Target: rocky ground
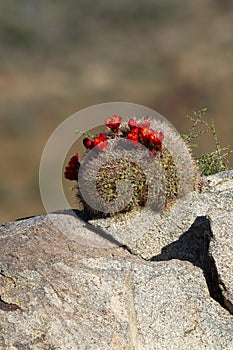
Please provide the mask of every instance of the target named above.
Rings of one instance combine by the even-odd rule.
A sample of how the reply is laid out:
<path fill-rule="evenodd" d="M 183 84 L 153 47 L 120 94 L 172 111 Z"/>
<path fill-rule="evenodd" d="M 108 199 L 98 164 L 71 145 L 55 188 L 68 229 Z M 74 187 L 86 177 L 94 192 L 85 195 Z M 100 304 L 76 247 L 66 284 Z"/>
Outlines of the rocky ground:
<path fill-rule="evenodd" d="M 203 193 L 191 193 L 178 201 L 166 212 L 145 218 L 137 217 L 138 225 L 127 223 L 121 224 L 120 220 L 106 219 L 85 222 L 78 212 L 66 211 L 3 224 L 0 229 L 0 349 L 8 350 L 23 349 L 39 350 L 46 349 L 113 349 L 137 349 L 142 350 L 165 349 L 184 350 L 188 349 L 229 350 L 233 348 L 233 265 L 232 260 L 233 240 L 232 236 L 233 218 L 233 170 L 208 177 Z"/>

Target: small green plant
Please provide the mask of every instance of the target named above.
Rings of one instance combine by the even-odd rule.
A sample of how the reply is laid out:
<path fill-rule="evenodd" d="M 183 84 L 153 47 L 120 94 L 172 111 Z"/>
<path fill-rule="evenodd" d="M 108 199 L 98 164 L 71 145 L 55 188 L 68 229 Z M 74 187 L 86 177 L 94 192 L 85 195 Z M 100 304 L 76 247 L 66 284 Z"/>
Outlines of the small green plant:
<path fill-rule="evenodd" d="M 198 148 L 197 140 L 201 135 L 206 134 L 211 134 L 213 138 L 215 144 L 215 148 L 212 152 L 208 152 L 196 157 L 196 163 L 200 170 L 201 175 L 207 176 L 223 171 L 228 170 L 229 159 L 229 155 L 233 152 L 229 146 L 225 147 L 220 146 L 214 122 L 208 122 L 205 120 L 207 108 L 203 108 L 198 111 L 194 111 L 192 115 L 185 116 L 193 123 L 192 126 L 187 134 L 183 134 L 182 136 L 184 140 L 191 149 Z"/>

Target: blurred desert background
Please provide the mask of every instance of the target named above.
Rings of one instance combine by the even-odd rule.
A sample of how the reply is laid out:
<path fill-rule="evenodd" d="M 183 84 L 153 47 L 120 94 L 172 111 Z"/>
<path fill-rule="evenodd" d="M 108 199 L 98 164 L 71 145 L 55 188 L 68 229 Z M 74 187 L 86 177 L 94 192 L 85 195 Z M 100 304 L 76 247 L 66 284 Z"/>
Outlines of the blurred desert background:
<path fill-rule="evenodd" d="M 216 122 L 220 145 L 233 147 L 232 137 L 233 127 L 233 4 L 232 0 L 87 0 L 3 0 L 0 4 L 0 153 L 0 223 L 27 216 L 43 214 L 44 210 L 40 197 L 38 179 L 40 158 L 47 140 L 56 127 L 70 115 L 86 107 L 99 103 L 115 101 L 131 102 L 144 105 L 157 111 L 163 115 L 182 133 L 188 130 L 190 123 L 184 116 L 203 107 L 208 107 L 207 120 Z M 212 141 L 210 137 L 203 137 L 198 152 L 203 153 L 212 149 Z"/>

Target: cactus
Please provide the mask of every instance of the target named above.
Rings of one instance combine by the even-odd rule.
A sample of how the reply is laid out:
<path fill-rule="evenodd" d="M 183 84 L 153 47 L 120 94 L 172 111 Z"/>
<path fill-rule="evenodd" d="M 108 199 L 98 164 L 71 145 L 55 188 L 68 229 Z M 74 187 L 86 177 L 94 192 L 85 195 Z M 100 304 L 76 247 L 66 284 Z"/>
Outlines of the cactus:
<path fill-rule="evenodd" d="M 180 136 L 168 122 L 146 118 L 141 120 L 131 119 L 125 122 L 118 115 L 111 118 L 107 118 L 105 122 L 107 129 L 106 133 L 102 133 L 92 139 L 85 137 L 83 141 L 87 151 L 80 168 L 81 177 L 78 177 L 78 164 L 77 169 L 78 191 L 77 195 L 83 204 L 85 211 L 89 217 L 107 216 L 117 213 L 122 213 L 141 208 L 148 204 L 157 210 L 165 210 L 171 206 L 175 199 L 196 188 L 198 176 L 198 171 L 190 151 Z M 66 169 L 66 175 L 73 167 L 73 163 L 77 164 L 77 156 L 72 158 Z M 125 183 L 126 187 L 120 197 L 118 187 L 119 183 Z M 113 211 L 107 209 L 113 204 Z M 72 171 L 71 181 L 75 179 Z M 104 209 L 98 210 L 102 204 Z"/>

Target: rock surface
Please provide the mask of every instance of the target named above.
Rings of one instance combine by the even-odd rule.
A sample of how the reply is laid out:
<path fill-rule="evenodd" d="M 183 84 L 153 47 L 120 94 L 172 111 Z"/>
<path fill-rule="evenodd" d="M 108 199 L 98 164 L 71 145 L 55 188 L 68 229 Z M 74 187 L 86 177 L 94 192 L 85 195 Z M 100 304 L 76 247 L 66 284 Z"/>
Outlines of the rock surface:
<path fill-rule="evenodd" d="M 124 214 L 119 215 L 119 219 L 111 218 L 94 220 L 90 220 L 91 224 L 104 230 L 114 237 L 117 240 L 128 247 L 134 253 L 141 256 L 146 259 L 150 259 L 155 255 L 160 254 L 162 248 L 178 239 L 186 230 L 187 232 L 198 216 L 209 216 L 210 210 L 217 209 L 227 211 L 233 209 L 233 170 L 217 174 L 207 178 L 205 183 L 209 183 L 205 190 L 201 193 L 194 192 L 190 193 L 185 197 L 178 199 L 171 208 L 162 213 L 155 214 L 149 210 L 137 214 L 132 218 Z"/>
<path fill-rule="evenodd" d="M 110 227 L 109 220 L 96 221 L 97 228 L 87 224 L 70 210 L 6 224 L 0 228 L 0 350 L 84 349 L 139 350 L 185 350 L 189 349 L 196 350 L 229 350 L 233 348 L 233 323 L 232 306 L 233 276 L 232 253 L 233 243 L 232 172 L 211 177 L 209 186 L 203 194 L 193 193 L 177 202 L 169 211 L 156 218 L 149 232 L 144 229 L 143 234 L 131 242 L 129 238 L 135 228 L 124 240 L 123 227 L 115 223 Z M 117 234 L 117 226 L 121 232 Z"/>
<path fill-rule="evenodd" d="M 229 311 L 233 314 L 233 210 L 224 212 L 220 210 L 215 210 L 209 213 L 212 219 L 211 226 L 213 234 L 214 239 L 210 243 L 210 252 L 215 262 L 219 280 L 219 285 L 224 298 L 225 305 Z"/>

